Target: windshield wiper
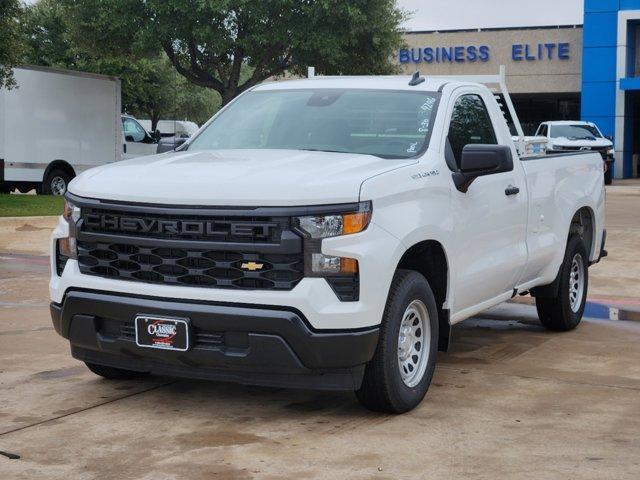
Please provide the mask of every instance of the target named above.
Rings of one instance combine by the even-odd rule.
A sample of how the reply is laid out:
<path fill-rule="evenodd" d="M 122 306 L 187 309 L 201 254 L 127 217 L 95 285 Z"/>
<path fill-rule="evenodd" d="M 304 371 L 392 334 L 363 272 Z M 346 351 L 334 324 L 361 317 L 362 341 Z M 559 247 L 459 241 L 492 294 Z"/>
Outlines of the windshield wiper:
<path fill-rule="evenodd" d="M 297 150 L 305 151 L 318 152 L 338 153 L 350 153 L 350 152 L 335 150 L 320 149 L 310 148 L 301 148 Z"/>

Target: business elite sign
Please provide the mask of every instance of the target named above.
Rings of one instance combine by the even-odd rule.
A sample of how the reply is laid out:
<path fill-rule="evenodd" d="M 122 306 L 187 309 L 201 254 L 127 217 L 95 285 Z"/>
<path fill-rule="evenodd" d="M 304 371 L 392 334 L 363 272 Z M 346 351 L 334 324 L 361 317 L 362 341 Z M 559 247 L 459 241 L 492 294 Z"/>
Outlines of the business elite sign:
<path fill-rule="evenodd" d="M 398 55 L 400 64 L 415 63 L 448 63 L 487 62 L 491 60 L 493 54 L 489 45 L 464 45 L 462 46 L 438 47 L 424 47 L 400 49 Z M 513 44 L 511 50 L 511 58 L 513 62 L 526 61 L 570 60 L 570 43 L 561 43 Z"/>

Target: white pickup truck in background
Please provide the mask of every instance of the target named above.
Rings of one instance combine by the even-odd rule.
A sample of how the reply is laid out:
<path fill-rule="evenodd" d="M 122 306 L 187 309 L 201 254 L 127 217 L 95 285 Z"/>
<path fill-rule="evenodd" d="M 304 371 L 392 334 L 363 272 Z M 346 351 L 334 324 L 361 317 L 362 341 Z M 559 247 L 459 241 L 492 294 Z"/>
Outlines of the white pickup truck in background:
<path fill-rule="evenodd" d="M 600 154 L 607 167 L 604 179 L 607 185 L 612 183 L 612 169 L 615 158 L 615 152 L 613 143 L 611 139 L 604 136 L 595 123 L 579 121 L 551 121 L 541 123 L 535 135 L 547 139 L 547 151 L 550 153 L 557 153 L 581 151 L 594 151 Z"/>
<path fill-rule="evenodd" d="M 88 73 L 39 67 L 26 66 L 14 69 L 17 87 L 11 90 L 0 89 L 0 192 L 8 192 L 16 188 L 23 192 L 36 188 L 40 193 L 61 195 L 65 193 L 70 180 L 80 173 L 90 168 L 122 160 L 122 144 L 120 114 L 121 103 L 120 82 L 117 78 Z"/>
<path fill-rule="evenodd" d="M 70 341 L 72 355 L 104 378 L 132 378 L 151 373 L 274 386 L 354 390 L 364 406 L 378 411 L 405 412 L 420 404 L 430 384 L 439 349 L 447 350 L 452 325 L 520 294 L 534 295 L 541 323 L 550 330 L 565 331 L 575 328 L 582 318 L 588 289 L 588 267 L 605 255 L 603 161 L 597 152 L 525 155 L 523 134 L 515 145 L 502 112 L 491 91 L 482 83 L 499 85 L 520 133 L 521 129 L 501 76 L 426 78 L 414 77 L 327 77 L 262 84 L 238 96 L 177 151 L 100 167 L 77 177 L 70 185 L 65 210 L 52 237 L 51 312 L 55 330 Z"/>
<path fill-rule="evenodd" d="M 158 145 L 160 138 L 160 134 L 155 132 L 151 132 L 145 129 L 142 123 L 132 116 L 123 114 L 121 118 L 122 122 L 123 150 L 123 155 L 124 159 L 131 159 L 141 156 L 157 154 Z"/>
<path fill-rule="evenodd" d="M 199 128 L 197 124 L 194 122 L 186 120 L 158 120 L 156 128 L 160 133 L 160 136 L 164 138 L 169 137 L 188 138 L 195 134 Z M 155 130 L 152 130 L 152 120 L 144 119 L 139 120 L 139 122 L 149 133 L 153 134 Z"/>

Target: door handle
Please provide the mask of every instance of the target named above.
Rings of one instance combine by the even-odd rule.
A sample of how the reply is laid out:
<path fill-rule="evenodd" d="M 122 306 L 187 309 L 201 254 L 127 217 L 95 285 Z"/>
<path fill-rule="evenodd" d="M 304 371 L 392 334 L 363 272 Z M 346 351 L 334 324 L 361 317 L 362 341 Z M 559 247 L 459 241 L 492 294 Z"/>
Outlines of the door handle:
<path fill-rule="evenodd" d="M 521 190 L 517 187 L 510 185 L 505 189 L 505 195 L 510 196 L 518 194 L 520 191 Z"/>

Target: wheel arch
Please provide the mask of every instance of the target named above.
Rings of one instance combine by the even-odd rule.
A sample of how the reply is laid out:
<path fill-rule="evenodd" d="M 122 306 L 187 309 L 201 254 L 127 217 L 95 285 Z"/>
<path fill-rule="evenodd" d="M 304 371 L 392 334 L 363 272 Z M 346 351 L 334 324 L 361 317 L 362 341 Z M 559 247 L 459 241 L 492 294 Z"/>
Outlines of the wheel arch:
<path fill-rule="evenodd" d="M 567 238 L 567 242 L 572 235 L 576 234 L 580 236 L 584 242 L 589 258 L 592 258 L 594 254 L 594 250 L 597 246 L 596 238 L 595 215 L 593 209 L 589 206 L 582 206 L 576 211 L 572 217 Z"/>
<path fill-rule="evenodd" d="M 584 242 L 588 257 L 587 263 L 594 253 L 593 249 L 598 248 L 595 213 L 593 209 L 587 205 L 583 205 L 577 209 L 571 218 L 566 237 L 565 247 L 562 252 L 562 259 L 564 259 L 567 244 L 572 235 L 579 235 Z M 530 293 L 533 297 L 550 298 L 557 296 L 560 283 L 560 277 L 562 266 L 562 261 L 561 261 L 555 278 L 553 282 L 549 284 L 536 287 L 531 289 Z"/>
<path fill-rule="evenodd" d="M 49 163 L 49 164 L 45 170 L 42 179 L 43 183 L 51 171 L 58 168 L 64 171 L 69 174 L 71 179 L 75 177 L 76 173 L 74 169 L 71 164 L 66 161 L 62 159 L 56 159 Z"/>
<path fill-rule="evenodd" d="M 449 261 L 444 246 L 438 240 L 425 240 L 414 244 L 406 250 L 400 259 L 397 266 L 398 269 L 413 270 L 423 275 L 429 283 L 434 295 L 438 309 L 439 329 L 439 350 L 446 351 L 449 345 L 451 327 L 449 317 L 449 310 L 444 308 L 450 291 L 450 276 Z"/>

